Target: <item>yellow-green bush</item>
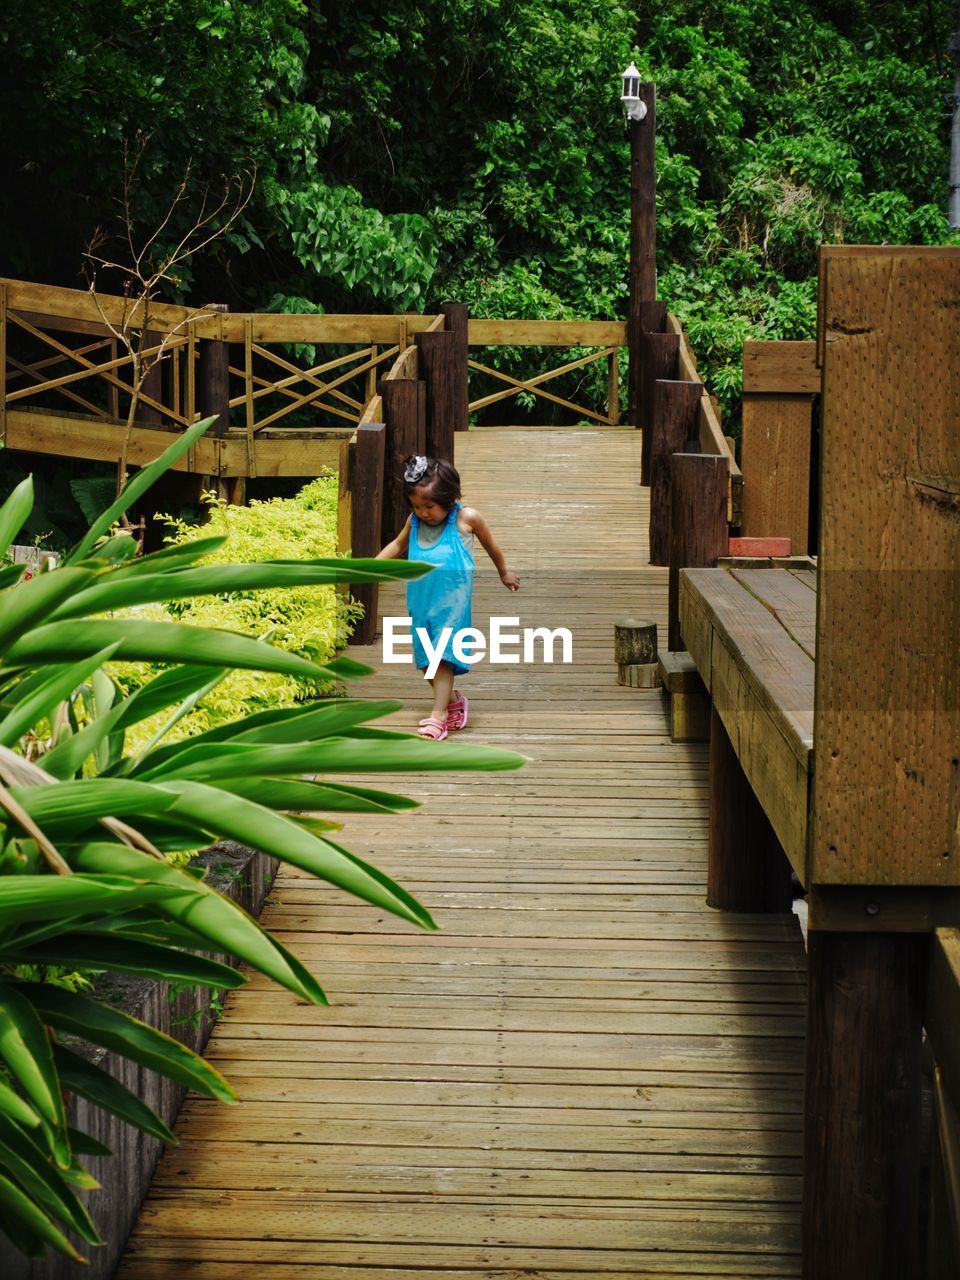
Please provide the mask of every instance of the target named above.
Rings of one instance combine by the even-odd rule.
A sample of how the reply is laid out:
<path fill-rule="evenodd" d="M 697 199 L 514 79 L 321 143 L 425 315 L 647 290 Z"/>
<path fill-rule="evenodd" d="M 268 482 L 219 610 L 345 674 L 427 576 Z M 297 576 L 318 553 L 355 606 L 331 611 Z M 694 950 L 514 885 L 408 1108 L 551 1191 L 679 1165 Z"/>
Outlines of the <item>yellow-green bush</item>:
<path fill-rule="evenodd" d="M 168 621 L 171 617 L 185 624 L 245 632 L 322 663 L 346 642 L 349 623 L 361 613 L 361 607 L 330 585 L 271 591 L 243 592 L 151 605 L 129 611 L 136 617 Z M 253 501 L 246 507 L 234 506 L 207 494 L 210 522 L 200 527 L 169 519 L 171 532 L 166 541 L 175 545 L 224 533 L 227 539 L 221 548 L 205 558 L 205 563 L 248 563 L 269 559 L 329 558 L 336 555 L 337 501 L 338 483 L 336 475 L 324 475 L 309 483 L 294 498 Z M 184 737 L 261 710 L 290 705 L 315 695 L 323 689 L 280 674 L 237 670 L 211 692 L 178 725 L 174 736 Z M 140 684 L 156 673 L 157 668 L 147 664 L 125 664 L 115 672 L 123 684 Z M 146 743 L 161 724 L 145 721 L 136 734 Z"/>

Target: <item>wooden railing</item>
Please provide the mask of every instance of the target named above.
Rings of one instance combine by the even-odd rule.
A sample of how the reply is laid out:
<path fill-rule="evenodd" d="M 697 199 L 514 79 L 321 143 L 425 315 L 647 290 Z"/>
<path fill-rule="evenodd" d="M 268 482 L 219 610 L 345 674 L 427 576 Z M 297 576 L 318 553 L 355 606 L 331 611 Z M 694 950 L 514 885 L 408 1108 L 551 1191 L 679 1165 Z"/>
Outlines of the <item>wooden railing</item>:
<path fill-rule="evenodd" d="M 526 393 L 574 414 L 578 418 L 610 426 L 620 424 L 620 350 L 627 342 L 626 322 L 610 321 L 549 321 L 470 319 L 468 333 L 470 347 L 595 348 L 590 352 L 526 378 L 516 378 L 486 363 L 470 358 L 468 368 L 488 382 L 502 382 L 506 386 L 470 399 L 469 408 L 473 414 Z M 605 360 L 608 366 L 606 380 L 606 413 L 557 393 L 556 389 L 546 389 L 546 385 Z"/>

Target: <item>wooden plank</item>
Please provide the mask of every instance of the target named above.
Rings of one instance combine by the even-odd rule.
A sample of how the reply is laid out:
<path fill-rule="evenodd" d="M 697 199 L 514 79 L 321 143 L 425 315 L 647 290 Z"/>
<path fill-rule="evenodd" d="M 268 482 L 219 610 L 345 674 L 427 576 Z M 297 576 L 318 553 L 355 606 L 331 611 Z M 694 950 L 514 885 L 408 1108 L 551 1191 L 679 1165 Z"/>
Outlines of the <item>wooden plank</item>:
<path fill-rule="evenodd" d="M 747 340 L 743 348 L 743 392 L 748 393 L 763 393 L 799 395 L 819 394 L 821 387 L 820 371 L 816 365 L 816 341 L 769 341 Z"/>
<path fill-rule="evenodd" d="M 960 886 L 960 790 L 956 748 L 960 738 L 960 593 L 955 567 L 960 563 L 960 433 L 960 384 L 942 374 L 960 361 L 960 249 L 950 248 L 925 252 L 830 253 L 827 287 L 821 473 L 821 519 L 816 738 L 818 766 L 814 785 L 813 879 L 825 883 Z"/>
<path fill-rule="evenodd" d="M 405 347 L 401 346 L 400 351 L 390 368 L 383 375 L 383 383 L 404 379 L 413 379 L 417 377 L 418 363 L 418 352 L 416 346 L 409 346 Z"/>
<path fill-rule="evenodd" d="M 16 450 L 98 461 L 117 462 L 122 444 L 122 429 L 120 425 L 69 414 L 30 410 L 9 410 L 7 416 L 7 447 Z M 143 466 L 159 457 L 170 444 L 175 433 L 161 428 L 134 427 L 127 457 L 131 466 Z M 201 474 L 217 474 L 217 464 L 214 442 L 205 436 L 196 445 L 196 467 Z M 178 471 L 187 471 L 187 458 L 181 458 L 171 469 Z"/>
<path fill-rule="evenodd" d="M 604 321 L 551 321 L 482 319 L 470 318 L 468 326 L 468 341 L 470 346 L 524 346 L 528 345 L 568 347 L 587 346 L 606 347 L 627 345 L 626 322 Z"/>
<path fill-rule="evenodd" d="M 946 1093 L 954 1099 L 960 1099 L 960 928 L 937 929 L 930 941 L 929 965 L 924 1023 L 938 1067 L 942 1076 Z"/>
<path fill-rule="evenodd" d="M 730 571 L 733 578 L 747 589 L 774 617 L 811 660 L 816 659 L 816 593 L 810 589 L 813 583 L 802 581 L 789 571 L 778 569 L 741 569 L 734 566 Z"/>
<path fill-rule="evenodd" d="M 745 395 L 743 401 L 743 426 L 741 462 L 744 478 L 742 529 L 746 535 L 760 537 L 789 536 L 794 553 L 802 554 L 807 549 L 810 503 L 812 431 L 812 398 L 808 395 Z"/>

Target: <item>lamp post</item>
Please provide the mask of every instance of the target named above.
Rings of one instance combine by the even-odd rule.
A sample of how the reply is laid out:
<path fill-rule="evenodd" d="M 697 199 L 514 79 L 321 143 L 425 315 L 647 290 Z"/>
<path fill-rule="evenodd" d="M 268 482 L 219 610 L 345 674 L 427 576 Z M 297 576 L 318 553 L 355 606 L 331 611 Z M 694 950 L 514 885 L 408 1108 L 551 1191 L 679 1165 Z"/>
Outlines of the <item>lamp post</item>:
<path fill-rule="evenodd" d="M 644 329 L 643 304 L 655 302 L 657 294 L 656 267 L 656 181 L 655 158 L 656 95 L 655 84 L 642 81 L 637 66 L 632 62 L 622 76 L 621 98 L 630 134 L 631 169 L 631 228 L 628 327 L 630 420 L 638 428 L 640 407 L 640 334 Z"/>

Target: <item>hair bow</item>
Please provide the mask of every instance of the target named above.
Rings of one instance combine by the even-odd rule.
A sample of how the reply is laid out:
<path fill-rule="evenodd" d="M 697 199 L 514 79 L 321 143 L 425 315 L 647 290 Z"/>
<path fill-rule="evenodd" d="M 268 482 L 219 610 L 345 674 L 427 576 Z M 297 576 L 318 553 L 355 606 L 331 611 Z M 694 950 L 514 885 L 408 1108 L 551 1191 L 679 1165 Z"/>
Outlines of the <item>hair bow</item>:
<path fill-rule="evenodd" d="M 414 483 L 418 481 L 423 477 L 427 470 L 428 464 L 428 457 L 417 455 L 406 466 L 404 472 L 404 481 L 408 483 Z"/>

